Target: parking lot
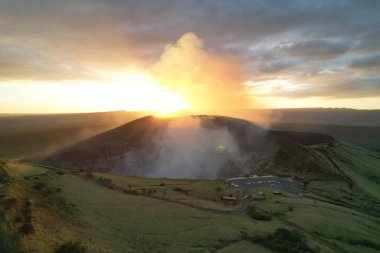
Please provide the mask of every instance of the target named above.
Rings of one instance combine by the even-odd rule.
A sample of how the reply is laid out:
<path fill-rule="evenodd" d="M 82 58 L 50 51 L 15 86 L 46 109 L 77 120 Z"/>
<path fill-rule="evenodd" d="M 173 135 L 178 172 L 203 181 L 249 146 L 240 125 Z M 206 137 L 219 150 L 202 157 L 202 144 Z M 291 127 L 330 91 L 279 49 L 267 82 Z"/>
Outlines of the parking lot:
<path fill-rule="evenodd" d="M 294 193 L 296 193 L 293 188 L 294 182 L 292 179 L 288 178 L 282 178 L 274 176 L 257 176 L 253 177 L 248 177 L 232 178 L 226 179 L 226 183 L 234 187 L 238 187 L 243 189 L 244 190 L 256 187 L 273 187 L 285 192 Z"/>

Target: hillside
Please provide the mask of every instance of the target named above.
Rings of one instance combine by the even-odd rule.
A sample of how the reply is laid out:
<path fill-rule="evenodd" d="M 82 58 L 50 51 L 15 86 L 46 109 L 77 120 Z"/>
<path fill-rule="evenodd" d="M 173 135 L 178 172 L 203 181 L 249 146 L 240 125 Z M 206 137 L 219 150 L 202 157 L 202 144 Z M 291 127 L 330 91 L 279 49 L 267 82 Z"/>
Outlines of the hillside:
<path fill-rule="evenodd" d="M 201 115 L 188 117 L 160 119 L 151 116 L 138 119 L 70 146 L 36 162 L 63 168 L 76 168 L 89 169 L 97 171 L 113 171 L 131 175 L 172 177 L 199 178 L 218 178 L 241 173 L 241 169 L 233 163 L 243 157 L 247 161 L 253 157 L 271 154 L 281 147 L 296 143 L 301 143 L 307 145 L 330 142 L 334 138 L 321 134 L 288 132 L 278 131 L 268 131 L 248 121 L 227 117 Z M 185 172 L 199 170 L 200 175 Z M 184 168 L 180 174 L 176 174 L 178 167 Z M 173 167 L 173 171 L 168 171 L 167 167 Z M 157 170 L 156 167 L 166 167 Z"/>
<path fill-rule="evenodd" d="M 124 123 L 137 118 L 144 113 L 136 113 L 119 111 L 119 112 L 84 113 L 68 114 L 25 115 L 21 116 L 4 116 L 0 117 L 0 157 L 10 159 L 15 159 L 26 156 L 39 155 L 53 152 L 66 146 L 107 130 L 111 129 Z"/>
<path fill-rule="evenodd" d="M 376 152 L 372 152 L 351 144 L 336 141 L 330 144 L 323 144 L 310 146 L 306 146 L 298 144 L 287 147 L 280 150 L 274 155 L 266 160 L 257 171 L 260 174 L 269 174 L 299 178 L 303 183 L 306 191 L 322 197 L 360 209 L 364 209 L 375 213 L 380 211 L 380 154 Z"/>
<path fill-rule="evenodd" d="M 369 149 L 380 150 L 380 125 L 375 126 L 343 125 L 335 125 L 324 122 L 324 124 L 309 124 L 301 123 L 279 122 L 273 122 L 269 128 L 273 130 L 284 131 L 307 132 L 321 133 L 332 136 L 337 139 L 338 139 Z"/>
<path fill-rule="evenodd" d="M 241 118 L 261 124 L 269 127 L 273 122 L 304 124 L 324 124 L 329 125 L 352 126 L 380 126 L 380 110 L 360 110 L 341 108 L 291 108 L 287 109 L 254 109 L 234 110 L 210 111 L 200 112 L 202 113 L 232 116 Z"/>
<path fill-rule="evenodd" d="M 380 246 L 377 241 L 380 222 L 379 218 L 338 204 L 330 203 L 322 199 L 317 201 L 290 193 L 272 194 L 276 188 L 268 187 L 259 187 L 251 189 L 252 195 L 262 191 L 267 198 L 262 201 L 250 201 L 254 208 L 270 217 L 267 221 L 248 213 L 226 215 L 225 210 L 234 210 L 240 208 L 242 196 L 238 189 L 229 187 L 221 181 L 193 180 L 150 179 L 98 173 L 90 174 L 65 171 L 55 171 L 40 167 L 23 164 L 3 163 L 1 168 L 9 175 L 10 181 L 0 189 L 1 198 L 0 203 L 0 246 L 1 252 L 51 253 L 74 241 L 87 252 L 97 253 L 106 252 L 215 252 L 256 252 L 260 253 L 279 252 L 259 238 L 276 238 L 282 232 L 281 240 L 274 240 L 272 244 L 293 253 L 295 244 L 301 244 L 303 249 L 310 253 L 361 252 L 376 253 Z M 229 193 L 239 197 L 238 205 L 225 203 L 220 200 L 220 195 Z M 191 206 L 221 210 L 221 214 L 198 209 Z M 322 186 L 326 190 L 330 189 Z"/>
<path fill-rule="evenodd" d="M 147 114 L 146 112 L 128 112 L 121 111 L 117 112 L 84 113 L 35 115 L 0 115 L 0 157 L 12 159 L 39 154 L 47 154 L 61 149 L 69 145 L 124 124 Z M 308 132 L 325 134 L 366 148 L 379 149 L 379 110 L 324 109 L 319 107 L 312 109 L 280 109 L 232 110 L 200 112 L 215 115 L 223 115 L 237 117 L 254 122 L 275 131 Z"/>

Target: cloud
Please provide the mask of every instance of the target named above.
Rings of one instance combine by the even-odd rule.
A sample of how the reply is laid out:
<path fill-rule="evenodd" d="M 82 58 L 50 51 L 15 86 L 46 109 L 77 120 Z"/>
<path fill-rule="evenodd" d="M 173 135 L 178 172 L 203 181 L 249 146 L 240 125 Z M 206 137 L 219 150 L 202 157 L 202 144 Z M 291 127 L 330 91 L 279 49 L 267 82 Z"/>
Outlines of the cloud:
<path fill-rule="evenodd" d="M 301 41 L 295 42 L 290 45 L 283 48 L 291 57 L 307 58 L 312 59 L 321 59 L 323 60 L 332 59 L 340 56 L 347 52 L 350 48 L 349 42 L 341 41 L 337 42 L 325 40 L 309 40 L 307 41 Z"/>
<path fill-rule="evenodd" d="M 1 80 L 55 80 L 60 81 L 76 79 L 91 80 L 99 80 L 97 72 L 106 71 L 151 68 L 157 61 L 165 45 L 191 30 L 203 39 L 199 45 L 195 39 L 189 39 L 189 44 L 175 44 L 168 47 L 160 60 L 168 62 L 169 55 L 177 54 L 188 57 L 188 62 L 175 71 L 184 77 L 175 76 L 176 83 L 165 80 L 166 85 L 179 89 L 185 90 L 186 82 L 181 79 L 196 80 L 191 86 L 192 97 L 196 98 L 196 91 L 205 86 L 209 91 L 199 93 L 199 99 L 205 101 L 211 96 L 230 105 L 242 106 L 247 105 L 246 96 L 242 97 L 243 102 L 236 103 L 236 98 L 242 91 L 238 83 L 243 79 L 269 79 L 276 80 L 282 78 L 300 83 L 309 90 L 316 90 L 326 84 L 310 82 L 310 76 L 323 71 L 333 71 L 339 69 L 345 72 L 351 80 L 362 81 L 364 86 L 377 70 L 377 56 L 380 51 L 380 16 L 378 12 L 380 5 L 379 1 L 362 0 L 331 1 L 325 0 L 309 1 L 299 0 L 291 1 L 271 0 L 267 1 L 251 0 L 189 1 L 161 0 L 154 1 L 92 0 L 71 0 L 59 1 L 37 0 L 1 0 L 0 5 L 0 48 Z M 329 83 L 340 83 L 356 94 L 361 94 L 343 80 L 344 76 L 337 75 L 329 79 Z M 200 66 L 199 73 L 209 74 L 214 80 L 199 80 L 201 76 L 189 70 L 196 64 Z M 175 70 L 173 64 L 166 64 L 164 74 Z M 222 91 L 231 93 L 234 98 L 230 99 L 221 95 Z M 212 107 L 219 106 L 211 101 L 203 106 Z M 362 77 L 358 79 L 352 72 L 361 71 Z M 271 52 L 271 57 L 263 57 L 264 51 Z M 223 71 L 217 71 L 215 67 L 207 67 L 209 62 Z M 222 77 L 226 79 L 227 86 L 220 84 Z M 215 50 L 210 52 L 204 45 Z M 357 56 L 364 53 L 369 56 Z M 222 87 L 219 93 L 217 86 Z M 214 72 L 219 72 L 220 78 Z M 294 93 L 286 93 L 290 96 Z"/>
<path fill-rule="evenodd" d="M 34 51 L 26 47 L 15 44 L 5 43 L 0 43 L 0 81 L 13 80 L 59 80 L 77 80 L 89 77 L 89 74 L 86 69 L 71 64 L 58 61 L 50 56 L 40 52 Z"/>
<path fill-rule="evenodd" d="M 372 55 L 374 54 L 356 57 L 351 60 L 348 65 L 350 68 L 357 69 L 375 69 L 379 70 L 380 68 L 380 52 L 379 54 Z"/>
<path fill-rule="evenodd" d="M 247 77 L 244 72 L 245 64 L 243 61 L 229 55 L 217 53 L 204 48 L 203 42 L 195 33 L 186 33 L 174 44 L 167 45 L 158 62 L 153 69 L 154 76 L 158 79 L 161 84 L 181 93 L 184 98 L 189 102 L 193 109 L 210 109 L 233 108 L 241 108 L 248 107 L 250 102 L 245 96 L 245 88 L 243 84 Z"/>
<path fill-rule="evenodd" d="M 257 69 L 261 72 L 268 73 L 275 73 L 284 70 L 288 70 L 293 67 L 297 65 L 298 63 L 297 61 L 288 59 L 285 59 L 281 60 L 277 60 L 266 63 L 262 63 L 258 65 Z"/>
<path fill-rule="evenodd" d="M 331 73 L 317 74 L 308 78 L 296 79 L 284 86 L 275 86 L 267 93 L 261 95 L 277 96 L 295 98 L 318 97 L 322 97 L 327 99 L 340 98 L 363 98 L 380 97 L 380 76 L 364 76 L 360 77 L 343 72 L 344 73 Z M 259 89 L 260 85 L 255 88 Z"/>

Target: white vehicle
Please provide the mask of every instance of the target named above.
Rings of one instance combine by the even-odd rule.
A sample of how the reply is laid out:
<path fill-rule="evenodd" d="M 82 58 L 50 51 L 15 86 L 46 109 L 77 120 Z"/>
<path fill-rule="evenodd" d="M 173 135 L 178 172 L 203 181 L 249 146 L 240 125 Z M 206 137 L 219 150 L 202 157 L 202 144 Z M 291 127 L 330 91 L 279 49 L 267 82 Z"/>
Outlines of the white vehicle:
<path fill-rule="evenodd" d="M 246 195 L 242 198 L 247 199 L 249 198 L 249 195 Z"/>
<path fill-rule="evenodd" d="M 240 186 L 234 183 L 231 183 L 231 186 L 238 188 L 240 188 Z"/>

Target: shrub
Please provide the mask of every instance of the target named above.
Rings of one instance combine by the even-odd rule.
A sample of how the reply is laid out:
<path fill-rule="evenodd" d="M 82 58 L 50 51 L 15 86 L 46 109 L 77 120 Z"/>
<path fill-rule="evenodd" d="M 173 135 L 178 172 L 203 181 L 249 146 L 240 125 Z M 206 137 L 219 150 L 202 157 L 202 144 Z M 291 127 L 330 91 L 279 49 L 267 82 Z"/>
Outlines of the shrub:
<path fill-rule="evenodd" d="M 4 208 L 6 210 L 8 210 L 14 208 L 18 205 L 18 200 L 15 198 L 3 198 L 1 202 L 0 203 Z"/>
<path fill-rule="evenodd" d="M 222 187 L 218 186 L 215 188 L 215 191 L 220 192 L 223 190 Z"/>
<path fill-rule="evenodd" d="M 85 253 L 86 251 L 85 247 L 83 246 L 78 242 L 69 242 L 67 243 L 62 244 L 53 252 L 56 253 Z"/>
<path fill-rule="evenodd" d="M 288 209 L 288 211 L 292 212 L 294 209 L 294 207 L 293 206 L 289 206 Z"/>
<path fill-rule="evenodd" d="M 250 206 L 248 209 L 247 214 L 254 219 L 258 220 L 269 221 L 271 220 L 271 215 L 258 210 L 253 206 Z"/>
<path fill-rule="evenodd" d="M 33 188 L 40 191 L 41 190 L 47 185 L 43 182 L 38 182 L 36 183 L 35 184 Z"/>
<path fill-rule="evenodd" d="M 88 178 L 92 178 L 93 176 L 92 172 L 89 170 L 87 170 L 85 174 L 86 177 Z"/>
<path fill-rule="evenodd" d="M 371 248 L 376 250 L 380 250 L 380 244 L 364 239 L 351 239 L 347 241 L 349 242 L 348 243 L 352 244 L 353 245 L 360 245 Z"/>
<path fill-rule="evenodd" d="M 31 223 L 26 223 L 19 228 L 19 232 L 26 235 L 30 234 L 34 232 L 34 229 Z"/>
<path fill-rule="evenodd" d="M 124 193 L 137 196 L 138 194 L 137 190 L 130 190 L 124 189 L 123 191 Z"/>
<path fill-rule="evenodd" d="M 284 213 L 280 211 L 276 211 L 272 214 L 275 216 L 279 217 L 284 216 Z"/>
<path fill-rule="evenodd" d="M 9 176 L 3 167 L 0 166 L 0 183 L 5 183 L 9 181 Z"/>
<path fill-rule="evenodd" d="M 185 194 L 188 194 L 188 190 L 183 189 L 179 187 L 176 187 L 172 190 L 179 192 L 181 192 Z"/>
<path fill-rule="evenodd" d="M 111 179 L 101 178 L 99 178 L 99 180 L 101 184 L 102 185 L 110 189 L 114 189 L 115 187 L 115 186 L 112 181 Z"/>
<path fill-rule="evenodd" d="M 250 236 L 246 233 L 242 233 L 243 239 L 250 241 L 254 243 L 258 243 L 276 252 L 287 253 L 315 253 L 316 251 L 310 248 L 306 243 L 305 237 L 295 230 L 291 231 L 285 228 L 278 228 L 274 233 L 265 236 L 257 235 Z"/>

